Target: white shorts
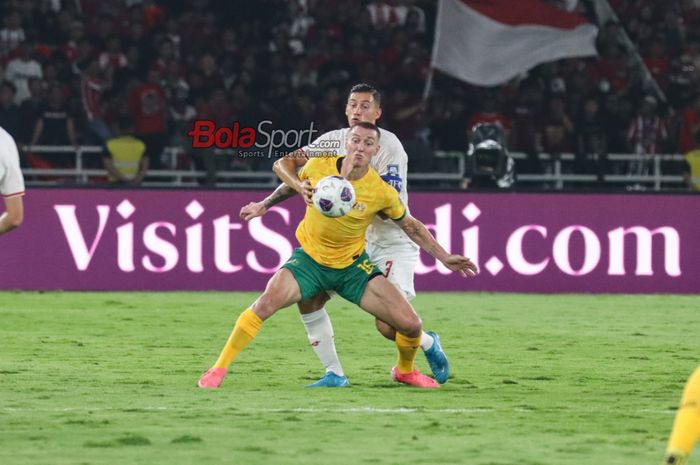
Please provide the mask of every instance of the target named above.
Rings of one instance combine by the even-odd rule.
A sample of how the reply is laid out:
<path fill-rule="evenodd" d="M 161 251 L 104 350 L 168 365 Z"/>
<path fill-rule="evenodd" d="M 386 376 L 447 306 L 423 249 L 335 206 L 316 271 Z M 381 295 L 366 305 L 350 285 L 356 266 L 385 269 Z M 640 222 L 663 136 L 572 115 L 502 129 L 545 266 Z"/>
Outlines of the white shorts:
<path fill-rule="evenodd" d="M 367 242 L 366 249 L 372 263 L 379 267 L 384 273 L 385 277 L 401 291 L 409 301 L 415 298 L 414 277 L 414 272 L 419 260 L 419 249 L 416 245 L 409 243 L 403 245 L 383 247 L 373 243 Z"/>

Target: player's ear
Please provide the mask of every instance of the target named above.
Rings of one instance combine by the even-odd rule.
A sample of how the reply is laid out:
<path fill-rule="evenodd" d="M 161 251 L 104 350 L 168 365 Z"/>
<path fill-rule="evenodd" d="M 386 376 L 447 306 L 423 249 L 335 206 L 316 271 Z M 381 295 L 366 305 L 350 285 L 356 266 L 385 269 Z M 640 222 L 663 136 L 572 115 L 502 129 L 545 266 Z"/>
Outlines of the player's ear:
<path fill-rule="evenodd" d="M 381 107 L 377 107 L 376 112 L 375 110 L 376 116 L 375 120 L 376 119 L 379 119 L 381 117 L 382 111 Z"/>

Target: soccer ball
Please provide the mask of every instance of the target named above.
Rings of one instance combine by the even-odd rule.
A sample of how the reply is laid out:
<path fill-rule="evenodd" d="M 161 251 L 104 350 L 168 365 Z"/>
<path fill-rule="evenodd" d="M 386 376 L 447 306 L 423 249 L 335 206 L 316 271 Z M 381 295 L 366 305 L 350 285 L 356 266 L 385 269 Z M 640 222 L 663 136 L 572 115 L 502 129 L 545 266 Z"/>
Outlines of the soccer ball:
<path fill-rule="evenodd" d="M 335 218 L 346 215 L 352 208 L 355 203 L 355 192 L 351 183 L 343 177 L 337 176 L 329 176 L 320 180 L 316 186 L 314 193 L 312 197 L 313 203 L 317 210 L 325 216 Z"/>

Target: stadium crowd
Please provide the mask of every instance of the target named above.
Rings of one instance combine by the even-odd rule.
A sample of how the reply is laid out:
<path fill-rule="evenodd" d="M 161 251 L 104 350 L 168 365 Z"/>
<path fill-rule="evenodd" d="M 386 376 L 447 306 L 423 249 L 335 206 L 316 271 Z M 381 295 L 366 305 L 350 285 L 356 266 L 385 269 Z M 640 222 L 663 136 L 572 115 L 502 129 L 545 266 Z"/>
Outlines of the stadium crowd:
<path fill-rule="evenodd" d="M 531 154 L 576 152 L 575 173 L 598 172 L 608 153 L 687 153 L 697 148 L 700 129 L 700 8 L 695 0 L 610 0 L 621 23 L 611 20 L 601 26 L 598 41 L 599 57 L 561 60 L 536 67 L 527 74 L 496 88 L 479 88 L 436 73 L 431 98 L 424 104 L 421 98 L 430 63 L 437 2 L 426 0 L 295 0 L 188 0 L 9 0 L 1 3 L 0 56 L 0 124 L 23 145 L 70 145 L 103 143 L 117 136 L 133 135 L 142 141 L 152 169 L 163 167 L 162 148 L 171 144 L 187 149 L 179 164 L 206 167 L 213 157 L 207 150 L 193 149 L 186 134 L 194 119 L 212 120 L 219 126 L 254 126 L 267 119 L 278 129 L 307 129 L 312 122 L 320 132 L 343 126 L 344 93 L 354 83 L 368 81 L 384 91 L 382 126 L 396 133 L 414 159 L 412 170 L 432 170 L 432 150 L 465 150 L 468 128 L 481 121 L 499 122 L 507 129 L 510 150 Z M 71 167 L 74 157 L 69 154 L 23 153 L 23 166 Z M 218 169 L 268 169 L 270 161 L 227 157 Z M 635 44 L 659 91 L 655 90 L 635 63 L 636 52 L 624 44 L 623 30 Z M 536 156 L 520 161 L 519 172 L 543 172 Z M 576 11 L 597 21 L 591 1 L 579 0 Z"/>

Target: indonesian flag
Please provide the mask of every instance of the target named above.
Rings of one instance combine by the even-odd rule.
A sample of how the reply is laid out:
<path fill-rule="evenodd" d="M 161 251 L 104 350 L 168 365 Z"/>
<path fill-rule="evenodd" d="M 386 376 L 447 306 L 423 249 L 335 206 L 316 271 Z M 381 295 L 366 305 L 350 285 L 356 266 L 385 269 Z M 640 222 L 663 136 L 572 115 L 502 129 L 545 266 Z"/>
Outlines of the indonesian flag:
<path fill-rule="evenodd" d="M 583 17 L 567 12 L 541 0 L 440 0 L 438 11 L 432 61 L 432 67 L 459 79 L 481 86 L 493 86 L 502 84 L 539 64 L 564 58 L 596 55 L 595 42 L 597 28 Z"/>

